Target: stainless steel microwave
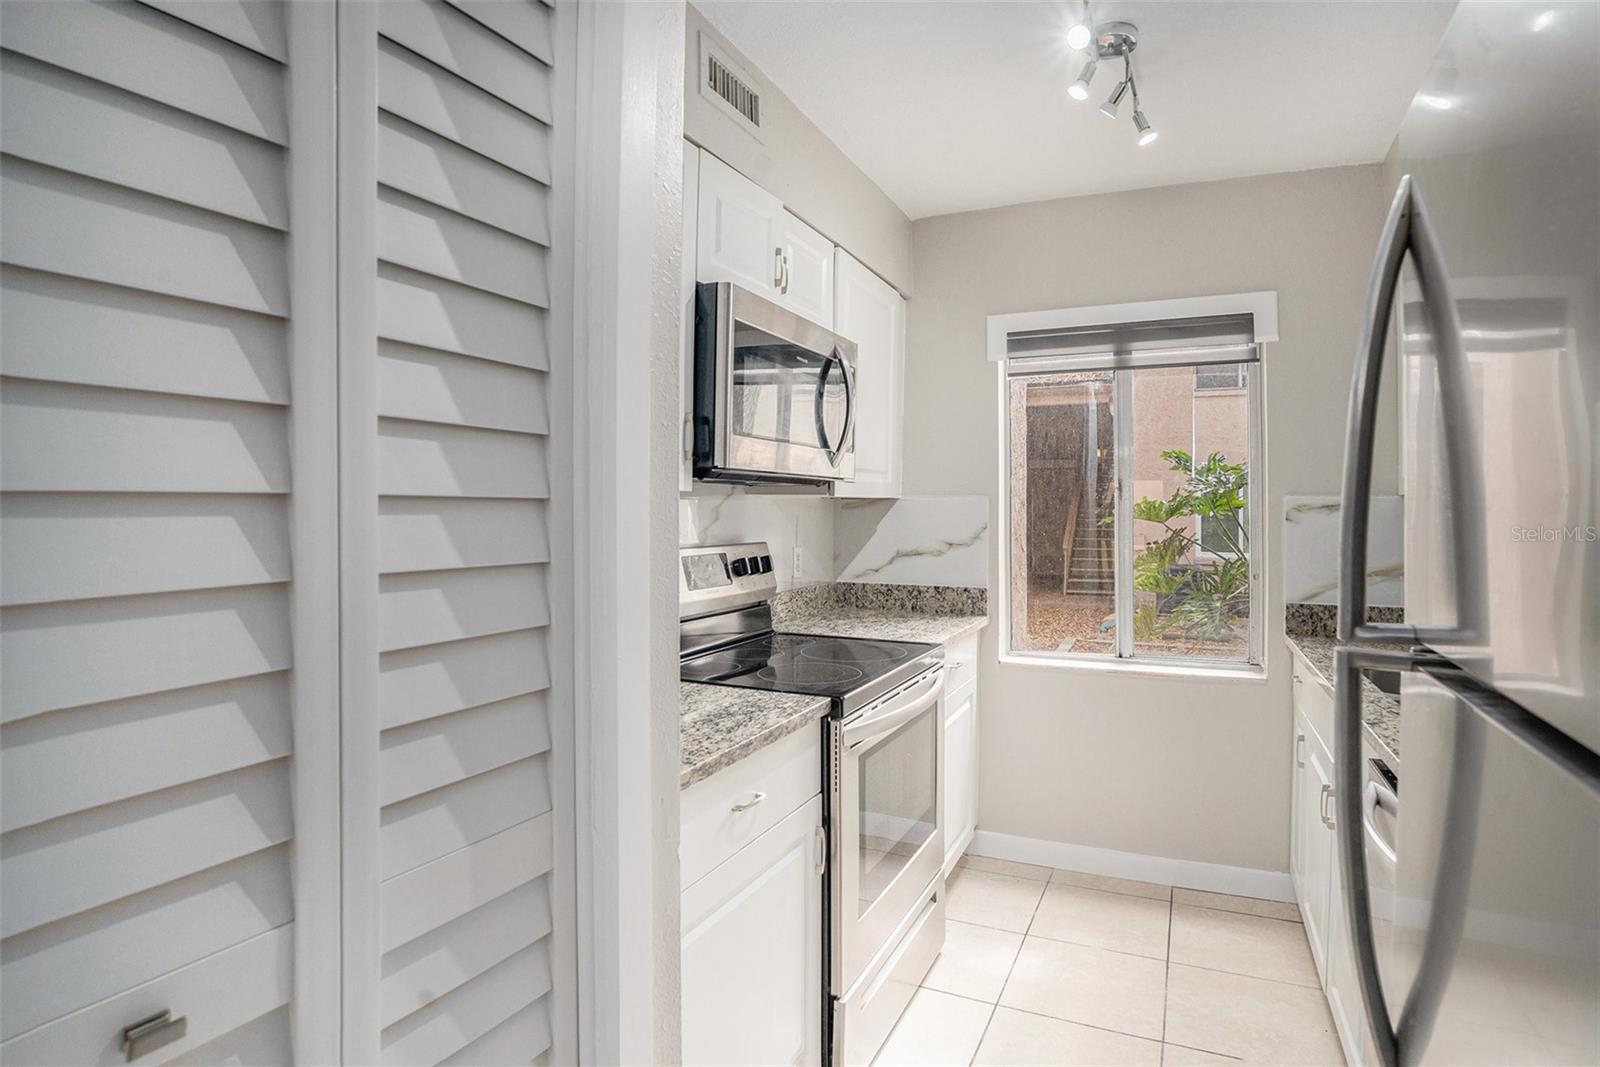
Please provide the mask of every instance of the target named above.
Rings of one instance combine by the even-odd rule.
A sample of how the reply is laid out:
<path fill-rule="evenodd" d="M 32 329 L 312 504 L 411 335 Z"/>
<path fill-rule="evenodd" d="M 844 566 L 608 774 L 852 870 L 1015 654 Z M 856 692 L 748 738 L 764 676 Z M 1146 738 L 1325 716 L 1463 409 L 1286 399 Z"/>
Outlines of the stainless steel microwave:
<path fill-rule="evenodd" d="M 693 410 L 694 475 L 697 479 L 745 483 L 823 484 L 852 480 L 855 472 L 856 344 L 732 282 L 698 284 L 696 298 Z"/>

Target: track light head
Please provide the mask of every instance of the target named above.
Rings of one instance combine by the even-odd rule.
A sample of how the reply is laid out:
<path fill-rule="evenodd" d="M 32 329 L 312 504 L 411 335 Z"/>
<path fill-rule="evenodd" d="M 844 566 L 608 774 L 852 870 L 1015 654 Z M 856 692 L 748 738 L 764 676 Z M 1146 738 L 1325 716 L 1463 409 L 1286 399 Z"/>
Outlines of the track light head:
<path fill-rule="evenodd" d="M 1125 78 L 1120 80 L 1106 101 L 1100 106 L 1099 111 L 1111 119 L 1116 117 L 1121 101 L 1128 91 L 1129 81 Z"/>
<path fill-rule="evenodd" d="M 1136 108 L 1133 114 L 1133 119 L 1138 135 L 1137 143 L 1141 146 L 1148 145 L 1157 139 L 1158 133 L 1148 120 L 1141 108 Z"/>
<path fill-rule="evenodd" d="M 1097 68 L 1097 60 L 1089 59 L 1082 68 L 1078 77 L 1067 90 L 1069 96 L 1076 100 L 1082 101 L 1088 99 L 1090 86 Z"/>

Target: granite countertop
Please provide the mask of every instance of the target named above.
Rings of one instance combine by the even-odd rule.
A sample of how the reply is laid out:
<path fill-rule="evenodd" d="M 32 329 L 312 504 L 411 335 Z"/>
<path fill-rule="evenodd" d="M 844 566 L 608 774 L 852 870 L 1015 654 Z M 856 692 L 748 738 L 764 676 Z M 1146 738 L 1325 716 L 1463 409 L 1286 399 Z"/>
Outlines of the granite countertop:
<path fill-rule="evenodd" d="M 1381 690 L 1369 679 L 1363 677 L 1361 685 L 1363 723 L 1396 760 L 1400 757 L 1399 743 L 1401 706 L 1398 698 Z M 1334 638 L 1291 634 L 1286 639 L 1305 656 L 1314 673 L 1314 680 L 1331 694 L 1333 690 L 1334 666 L 1334 652 L 1340 645 Z M 1363 643 L 1363 647 L 1404 651 L 1410 647 L 1403 643 Z"/>
<path fill-rule="evenodd" d="M 680 789 L 688 787 L 768 745 L 813 723 L 827 713 L 830 702 L 828 698 L 705 684 L 680 682 L 681 746 Z"/>
<path fill-rule="evenodd" d="M 925 614 L 912 611 L 877 608 L 831 606 L 823 609 L 804 609 L 785 614 L 775 621 L 775 628 L 783 632 L 914 642 L 945 643 L 979 630 L 989 622 L 988 615 Z"/>

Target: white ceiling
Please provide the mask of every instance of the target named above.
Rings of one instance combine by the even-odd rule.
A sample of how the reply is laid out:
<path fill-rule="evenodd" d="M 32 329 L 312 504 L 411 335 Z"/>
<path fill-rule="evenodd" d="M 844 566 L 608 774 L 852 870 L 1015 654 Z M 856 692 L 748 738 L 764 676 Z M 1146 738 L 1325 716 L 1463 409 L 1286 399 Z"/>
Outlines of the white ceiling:
<path fill-rule="evenodd" d="M 1108 2 L 1093 4 L 1094 20 L 1127 19 L 1140 27 L 1135 69 L 1144 109 L 1161 136 L 1143 149 L 1136 144 L 1128 99 L 1116 121 L 1097 112 L 1118 78 L 1102 64 L 1087 102 L 1065 95 L 1081 61 L 1062 39 L 1079 6 L 1076 2 L 957 2 L 838 0 L 696 0 L 696 7 L 912 218 L 1043 199 L 1382 160 L 1432 56 L 1454 2 L 1346 2 L 1339 0 Z"/>

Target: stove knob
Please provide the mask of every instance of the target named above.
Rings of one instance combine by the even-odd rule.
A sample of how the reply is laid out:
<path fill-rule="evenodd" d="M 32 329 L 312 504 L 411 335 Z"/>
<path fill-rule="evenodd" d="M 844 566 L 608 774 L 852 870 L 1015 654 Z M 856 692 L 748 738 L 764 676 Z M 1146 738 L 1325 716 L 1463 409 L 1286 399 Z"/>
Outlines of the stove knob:
<path fill-rule="evenodd" d="M 735 578 L 744 577 L 748 573 L 748 569 L 746 560 L 742 558 L 732 561 L 731 568 L 732 573 Z"/>
<path fill-rule="evenodd" d="M 759 565 L 760 573 L 769 573 L 772 569 L 772 563 L 770 555 L 762 555 L 759 559 Z"/>
<path fill-rule="evenodd" d="M 746 559 L 748 574 L 755 575 L 762 573 L 760 564 L 760 560 L 758 556 L 751 556 Z"/>

